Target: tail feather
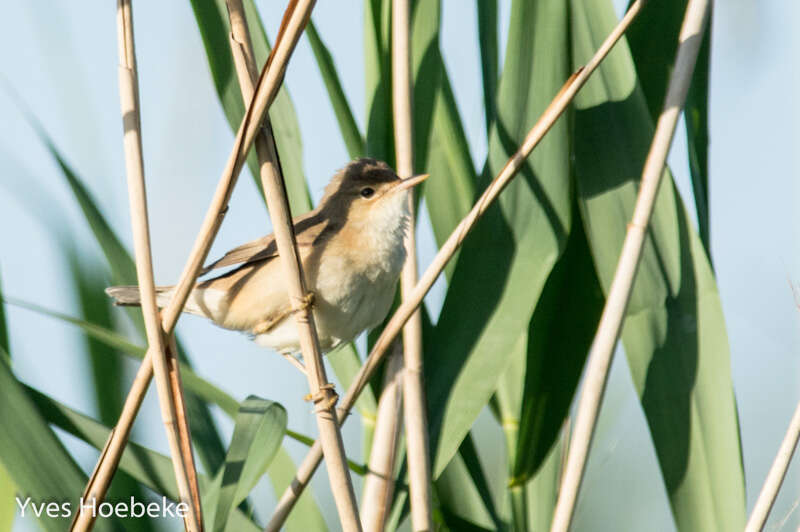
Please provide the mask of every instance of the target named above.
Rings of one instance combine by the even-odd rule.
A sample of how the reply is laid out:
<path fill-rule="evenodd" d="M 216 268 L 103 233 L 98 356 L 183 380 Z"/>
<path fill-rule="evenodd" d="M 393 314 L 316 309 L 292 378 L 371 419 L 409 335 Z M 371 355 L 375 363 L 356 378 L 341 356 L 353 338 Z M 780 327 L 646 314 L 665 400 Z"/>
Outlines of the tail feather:
<path fill-rule="evenodd" d="M 189 313 L 215 319 L 222 303 L 218 291 L 203 289 L 194 289 L 184 306 L 183 311 Z M 106 294 L 113 298 L 116 305 L 123 306 L 140 306 L 141 302 L 139 286 L 114 286 L 105 289 Z M 174 287 L 168 286 L 164 287 L 156 287 L 156 303 L 159 308 L 163 308 L 168 305 L 173 295 Z"/>
<path fill-rule="evenodd" d="M 106 288 L 105 293 L 113 299 L 115 304 L 121 306 L 140 306 L 141 302 L 141 298 L 140 291 L 138 286 L 115 286 Z M 169 302 L 172 292 L 172 287 L 156 287 L 156 299 L 157 305 L 161 308 L 165 307 Z"/>

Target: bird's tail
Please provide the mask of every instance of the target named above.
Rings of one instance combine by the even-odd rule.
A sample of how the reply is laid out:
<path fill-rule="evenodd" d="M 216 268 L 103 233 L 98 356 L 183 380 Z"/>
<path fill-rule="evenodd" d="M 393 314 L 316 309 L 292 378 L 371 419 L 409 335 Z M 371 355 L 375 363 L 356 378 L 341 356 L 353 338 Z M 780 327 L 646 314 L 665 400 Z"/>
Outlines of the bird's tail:
<path fill-rule="evenodd" d="M 138 286 L 112 286 L 105 289 L 107 295 L 114 299 L 115 304 L 121 306 L 141 306 L 141 299 L 140 290 Z M 156 294 L 157 304 L 159 308 L 163 308 L 168 304 L 173 292 L 173 287 L 156 287 Z"/>
<path fill-rule="evenodd" d="M 200 287 L 196 287 L 192 291 L 183 308 L 183 312 L 202 316 L 212 319 L 219 319 L 226 309 L 224 299 L 220 295 L 219 291 Z M 141 302 L 139 286 L 114 286 L 105 289 L 106 294 L 113 298 L 116 305 L 125 306 L 139 306 Z M 174 289 L 173 285 L 163 287 L 156 287 L 156 302 L 159 308 L 163 308 L 168 305 L 173 295 Z"/>

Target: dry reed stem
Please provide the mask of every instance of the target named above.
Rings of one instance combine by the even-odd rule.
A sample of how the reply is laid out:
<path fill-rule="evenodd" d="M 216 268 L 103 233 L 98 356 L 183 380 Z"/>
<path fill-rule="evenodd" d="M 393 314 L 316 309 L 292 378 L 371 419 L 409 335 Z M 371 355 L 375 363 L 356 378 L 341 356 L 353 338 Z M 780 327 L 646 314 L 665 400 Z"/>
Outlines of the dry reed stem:
<path fill-rule="evenodd" d="M 174 335 L 170 335 L 167 339 L 168 343 L 168 348 L 166 352 L 172 396 L 176 416 L 182 457 L 188 477 L 191 498 L 199 519 L 200 530 L 204 528 L 203 523 L 202 506 L 195 460 L 191 442 L 191 434 L 183 391 L 183 387 L 178 356 L 177 342 Z"/>
<path fill-rule="evenodd" d="M 288 7 L 272 52 L 260 76 L 253 100 L 248 106 L 233 147 L 189 257 L 178 282 L 172 299 L 161 315 L 162 325 L 165 334 L 171 334 L 200 272 L 224 216 L 231 193 L 260 124 L 276 95 L 284 74 L 286 66 L 313 7 L 313 0 L 293 0 Z M 87 486 L 87 492 L 90 488 L 104 494 L 118 465 L 132 426 L 153 374 L 153 349 L 148 349 L 126 399 L 119 421 L 111 433 Z"/>
<path fill-rule="evenodd" d="M 156 303 L 148 220 L 142 150 L 140 115 L 131 5 L 131 0 L 117 0 L 117 19 L 119 58 L 118 74 L 119 78 L 120 102 L 124 131 L 124 147 L 137 275 L 141 296 L 141 303 L 149 349 L 153 351 L 153 359 L 160 409 L 166 432 L 180 498 L 189 508 L 184 520 L 185 528 L 191 532 L 202 530 L 202 520 L 199 502 L 192 497 L 191 480 L 187 468 L 194 461 L 185 459 L 184 452 L 191 456 L 191 443 L 188 449 L 181 444 L 173 392 L 180 393 L 171 386 L 165 343 Z M 78 512 L 72 526 L 73 530 L 90 530 L 96 517 L 91 512 Z M 95 501 L 104 499 L 105 490 L 88 489 L 86 500 Z"/>
<path fill-rule="evenodd" d="M 572 438 L 570 443 L 566 469 L 562 481 L 551 528 L 552 532 L 566 532 L 570 526 L 579 492 L 615 346 L 617 342 L 641 256 L 648 226 L 679 116 L 690 84 L 709 11 L 709 0 L 689 0 L 679 38 L 679 45 L 663 108 L 657 124 L 652 143 L 643 170 L 639 193 L 601 319 L 591 348 Z"/>
<path fill-rule="evenodd" d="M 757 532 L 763 529 L 784 480 L 786 473 L 800 437 L 800 402 L 795 410 L 788 429 L 766 478 L 763 486 L 745 528 L 745 532 Z"/>
<path fill-rule="evenodd" d="M 422 341 L 422 320 L 421 313 L 417 308 L 403 328 L 404 388 L 404 414 L 408 462 L 412 530 L 417 531 L 433 530 L 430 463 L 424 383 Z M 413 173 L 413 131 L 410 32 L 410 6 L 408 0 L 393 0 L 392 5 L 392 76 L 394 123 L 394 132 L 398 174 L 402 178 L 409 178 Z M 401 276 L 401 292 L 403 300 L 407 300 L 418 279 L 415 234 L 414 192 L 409 194 L 409 207 L 411 214 L 405 242 L 407 257 Z"/>
<path fill-rule="evenodd" d="M 371 449 L 361 505 L 362 526 L 366 532 L 378 532 L 384 530 L 386 521 L 392 507 L 395 482 L 395 468 L 400 437 L 401 424 L 400 419 L 403 406 L 403 382 L 404 378 L 402 345 L 397 342 L 387 364 L 383 387 L 377 409 L 373 443 Z"/>
<path fill-rule="evenodd" d="M 422 303 L 423 299 L 456 251 L 479 219 L 508 184 L 533 150 L 565 110 L 580 89 L 616 43 L 641 9 L 644 0 L 639 0 L 634 3 L 615 29 L 609 35 L 589 62 L 572 74 L 528 133 L 521 146 L 486 189 L 468 214 L 455 228 L 409 295 L 398 308 L 387 324 L 341 402 L 338 409 L 339 423 L 343 423 L 361 392 L 383 359 L 387 349 L 411 315 Z M 317 440 L 310 449 L 302 463 L 298 466 L 297 473 L 291 484 L 282 494 L 272 518 L 265 528 L 266 532 L 278 532 L 299 496 L 308 484 L 322 457 L 321 446 Z"/>
<path fill-rule="evenodd" d="M 284 269 L 285 280 L 297 327 L 311 393 L 315 397 L 317 420 L 332 489 L 343 530 L 350 531 L 361 530 L 355 494 L 347 466 L 343 443 L 336 417 L 335 407 L 336 395 L 328 383 L 312 311 L 307 302 L 308 295 L 302 265 L 297 248 L 290 210 L 276 146 L 268 118 L 266 118 L 262 129 L 254 140 L 260 168 L 260 175 L 268 208 L 272 221 L 279 256 Z M 241 0 L 228 0 L 227 4 L 231 23 L 231 45 L 243 98 L 247 101 L 252 93 L 256 69 L 249 31 L 247 27 Z"/>

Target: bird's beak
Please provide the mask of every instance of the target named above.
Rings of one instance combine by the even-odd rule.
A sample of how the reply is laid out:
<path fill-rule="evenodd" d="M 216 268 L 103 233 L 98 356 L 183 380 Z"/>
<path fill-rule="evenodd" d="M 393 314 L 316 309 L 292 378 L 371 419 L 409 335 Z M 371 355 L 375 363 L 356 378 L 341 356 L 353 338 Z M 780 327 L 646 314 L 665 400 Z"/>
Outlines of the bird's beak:
<path fill-rule="evenodd" d="M 399 191 L 408 189 L 420 183 L 429 177 L 429 174 L 419 174 L 401 180 L 394 188 L 395 191 Z"/>

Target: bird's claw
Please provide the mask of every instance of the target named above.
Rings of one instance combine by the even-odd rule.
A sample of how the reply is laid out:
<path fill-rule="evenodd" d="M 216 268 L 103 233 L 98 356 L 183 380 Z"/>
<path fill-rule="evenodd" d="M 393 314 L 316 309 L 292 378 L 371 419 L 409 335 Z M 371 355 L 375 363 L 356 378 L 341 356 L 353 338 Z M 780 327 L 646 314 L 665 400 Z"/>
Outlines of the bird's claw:
<path fill-rule="evenodd" d="M 335 387 L 333 383 L 328 383 L 319 387 L 318 391 L 314 393 L 309 393 L 304 396 L 304 400 L 312 402 L 317 405 L 316 411 L 327 410 L 332 409 L 338 401 L 338 396 L 335 391 Z"/>
<path fill-rule="evenodd" d="M 313 307 L 315 296 L 314 292 L 309 291 L 305 295 L 301 300 L 300 304 L 297 308 L 293 310 L 294 313 L 303 312 Z"/>

